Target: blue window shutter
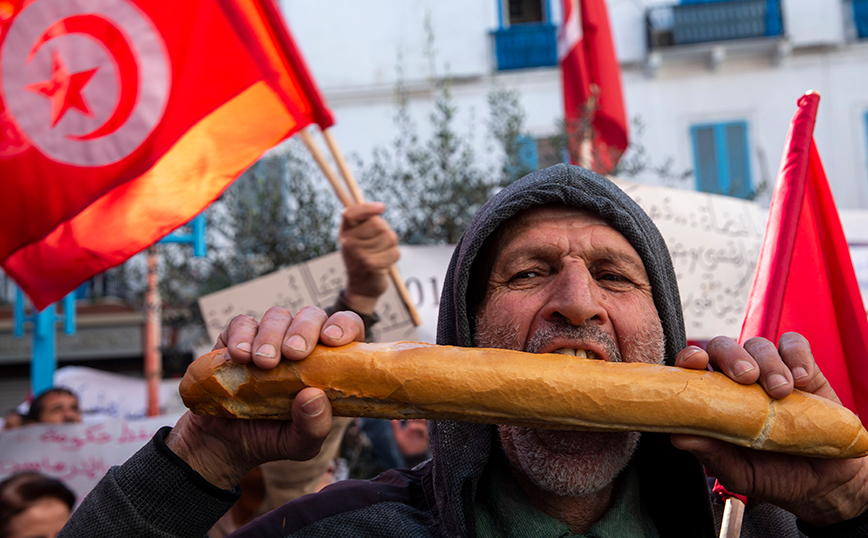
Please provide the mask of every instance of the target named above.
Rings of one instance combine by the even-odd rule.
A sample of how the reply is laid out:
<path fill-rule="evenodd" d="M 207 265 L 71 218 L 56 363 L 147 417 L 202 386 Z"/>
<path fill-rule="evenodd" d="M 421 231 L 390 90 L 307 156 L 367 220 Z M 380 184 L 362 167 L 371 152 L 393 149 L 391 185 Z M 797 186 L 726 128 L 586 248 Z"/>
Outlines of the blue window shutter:
<path fill-rule="evenodd" d="M 725 194 L 742 198 L 747 198 L 751 193 L 748 157 L 748 148 L 746 132 L 746 125 L 742 123 L 725 125 L 725 130 L 729 167 L 729 173 L 728 190 Z"/>
<path fill-rule="evenodd" d="M 695 167 L 696 171 L 697 190 L 704 192 L 719 192 L 720 184 L 718 165 L 717 147 L 715 143 L 715 130 L 713 126 L 701 126 L 692 128 Z"/>
<path fill-rule="evenodd" d="M 696 188 L 700 191 L 745 198 L 749 197 L 752 193 L 747 132 L 747 124 L 743 122 L 724 123 L 692 126 L 691 135 L 693 144 L 696 181 Z"/>
<path fill-rule="evenodd" d="M 531 137 L 523 135 L 519 135 L 517 139 L 518 145 L 518 161 L 522 167 L 528 170 L 538 170 L 538 152 L 537 141 Z"/>

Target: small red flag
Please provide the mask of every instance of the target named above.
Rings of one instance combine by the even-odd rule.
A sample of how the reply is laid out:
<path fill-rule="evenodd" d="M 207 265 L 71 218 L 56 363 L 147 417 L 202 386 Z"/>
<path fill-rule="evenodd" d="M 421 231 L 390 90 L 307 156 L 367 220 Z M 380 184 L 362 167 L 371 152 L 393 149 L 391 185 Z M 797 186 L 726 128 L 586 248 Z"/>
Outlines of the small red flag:
<path fill-rule="evenodd" d="M 841 224 L 813 136 L 813 132 L 820 95 L 810 92 L 797 100 L 798 108 L 791 123 L 770 209 L 769 219 L 740 338 L 742 342 L 752 336 L 762 336 L 776 343 L 784 332 L 797 331 L 808 339 L 816 362 L 845 406 L 860 416 L 864 423 L 868 417 L 868 320 Z"/>
<path fill-rule="evenodd" d="M 582 124 L 591 117 L 590 124 L 593 128 L 591 168 L 599 173 L 610 173 L 628 146 L 628 128 L 621 84 L 620 66 L 616 56 L 605 0 L 562 0 L 564 21 L 558 33 L 558 53 L 562 74 L 566 126 L 572 142 L 576 136 L 582 138 Z M 570 147 L 571 158 L 576 162 L 576 157 L 581 154 L 580 148 Z"/>
<path fill-rule="evenodd" d="M 167 2 L 160 0 L 95 0 L 85 3 L 62 0 L 10 1 L 0 13 L 0 192 L 6 204 L 0 215 L 0 263 L 40 309 L 57 300 L 91 276 L 119 264 L 194 217 L 221 194 L 238 175 L 268 149 L 313 121 L 326 128 L 334 122 L 311 78 L 273 0 L 202 0 L 194 2 Z"/>

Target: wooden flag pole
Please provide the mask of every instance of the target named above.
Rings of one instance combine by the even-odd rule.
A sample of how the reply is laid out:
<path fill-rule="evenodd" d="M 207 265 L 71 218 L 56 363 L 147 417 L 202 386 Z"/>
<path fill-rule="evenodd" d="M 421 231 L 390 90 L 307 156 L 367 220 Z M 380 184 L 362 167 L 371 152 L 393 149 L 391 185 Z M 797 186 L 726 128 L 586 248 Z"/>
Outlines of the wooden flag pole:
<path fill-rule="evenodd" d="M 346 207 L 353 205 L 353 201 L 347 194 L 345 190 L 341 185 L 339 180 L 325 158 L 325 156 L 313 140 L 306 128 L 302 128 L 298 133 L 302 141 L 309 151 L 319 166 L 330 183 L 343 206 Z"/>
<path fill-rule="evenodd" d="M 726 499 L 724 512 L 721 524 L 720 538 L 739 538 L 742 524 L 743 515 L 745 507 L 744 503 L 740 499 L 733 497 L 729 497 Z"/>
<path fill-rule="evenodd" d="M 356 203 L 363 203 L 364 199 L 363 195 L 353 175 L 350 170 L 342 153 L 339 149 L 335 140 L 330 131 L 328 129 L 320 131 L 335 161 L 340 172 Z"/>
<path fill-rule="evenodd" d="M 314 142 L 306 128 L 299 131 L 302 141 L 324 173 L 331 184 L 342 204 L 347 207 L 356 203 L 363 203 L 364 199 L 358 186 L 333 138 L 327 130 L 322 131 L 323 136 L 344 178 L 345 182 L 352 193 L 352 199 L 347 194 L 319 147 Z M 389 266 L 389 274 L 402 300 L 407 308 L 414 326 L 420 326 L 422 321 L 409 295 L 408 291 L 396 266 Z"/>

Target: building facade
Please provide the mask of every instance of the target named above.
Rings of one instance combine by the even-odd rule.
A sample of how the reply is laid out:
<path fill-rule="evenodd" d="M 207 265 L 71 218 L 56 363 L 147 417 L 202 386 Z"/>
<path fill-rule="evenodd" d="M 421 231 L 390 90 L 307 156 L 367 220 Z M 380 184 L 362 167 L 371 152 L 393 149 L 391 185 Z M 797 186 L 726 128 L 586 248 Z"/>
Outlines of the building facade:
<path fill-rule="evenodd" d="M 809 89 L 822 94 L 815 136 L 839 208 L 868 210 L 868 42 L 868 0 L 607 0 L 615 45 L 620 62 L 628 117 L 638 119 L 643 129 L 632 129 L 632 143 L 642 146 L 655 163 L 671 162 L 673 170 L 694 172 L 674 186 L 754 198 L 768 204 L 796 99 Z M 459 117 L 455 125 L 468 132 L 481 159 L 492 153 L 485 136 L 486 98 L 494 88 L 505 87 L 519 91 L 529 134 L 540 142 L 555 134 L 563 111 L 560 73 L 557 66 L 556 33 L 562 17 L 559 0 L 372 0 L 367 2 L 282 0 L 281 5 L 290 27 L 337 120 L 334 133 L 344 151 L 366 162 L 374 148 L 387 146 L 397 133 L 393 123 L 395 87 L 400 81 L 410 94 L 410 113 L 423 134 L 434 97 L 430 78 L 449 76 Z M 651 183 L 666 181 L 658 175 L 649 173 L 633 179 Z"/>

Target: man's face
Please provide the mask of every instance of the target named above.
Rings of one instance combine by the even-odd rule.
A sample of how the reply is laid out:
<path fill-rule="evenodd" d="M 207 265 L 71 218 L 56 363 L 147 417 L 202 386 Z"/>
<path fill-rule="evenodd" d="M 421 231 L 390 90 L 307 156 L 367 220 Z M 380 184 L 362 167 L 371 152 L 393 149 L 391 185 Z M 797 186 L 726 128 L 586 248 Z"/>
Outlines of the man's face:
<path fill-rule="evenodd" d="M 652 296 L 650 282 L 640 256 L 625 238 L 601 219 L 576 209 L 562 206 L 542 206 L 521 213 L 508 223 L 495 246 L 495 256 L 486 294 L 477 317 L 476 346 L 499 347 L 538 353 L 555 352 L 583 355 L 600 360 L 634 362 L 662 362 L 664 350 L 662 329 Z M 594 492 L 611 483 L 629 460 L 638 440 L 638 433 L 552 432 L 507 426 L 500 426 L 501 441 L 508 457 L 517 468 L 539 487 L 563 495 L 578 495 Z"/>
<path fill-rule="evenodd" d="M 46 395 L 39 418 L 39 422 L 44 423 L 77 423 L 81 422 L 81 414 L 77 398 L 69 394 L 59 392 Z"/>

